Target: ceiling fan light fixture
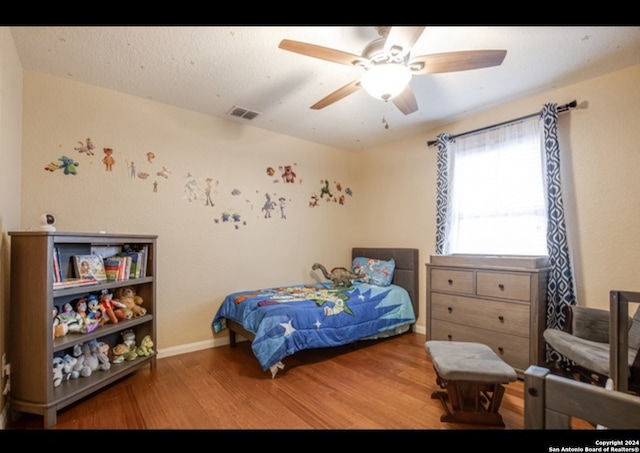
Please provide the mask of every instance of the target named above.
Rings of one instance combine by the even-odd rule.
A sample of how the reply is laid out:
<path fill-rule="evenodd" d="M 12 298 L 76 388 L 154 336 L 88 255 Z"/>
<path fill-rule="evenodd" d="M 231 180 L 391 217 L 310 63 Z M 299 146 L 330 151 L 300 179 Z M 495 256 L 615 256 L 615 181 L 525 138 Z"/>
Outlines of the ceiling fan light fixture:
<path fill-rule="evenodd" d="M 403 64 L 393 63 L 387 63 L 385 64 L 377 64 L 373 66 L 366 71 L 361 79 L 361 84 L 370 95 L 375 98 L 386 101 L 392 99 L 398 95 L 403 91 L 410 81 L 412 76 L 410 69 Z"/>

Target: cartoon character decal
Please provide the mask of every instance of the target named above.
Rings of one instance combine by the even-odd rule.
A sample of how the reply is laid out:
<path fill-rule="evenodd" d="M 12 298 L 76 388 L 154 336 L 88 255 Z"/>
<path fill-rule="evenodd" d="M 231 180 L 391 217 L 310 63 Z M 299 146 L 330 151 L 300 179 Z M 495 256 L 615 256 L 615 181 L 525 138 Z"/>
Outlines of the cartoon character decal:
<path fill-rule="evenodd" d="M 81 141 L 78 141 L 79 147 L 75 147 L 74 150 L 75 150 L 82 154 L 83 153 L 87 155 L 88 156 L 92 156 L 95 154 L 93 151 L 95 148 L 90 138 L 86 138 L 86 144 Z"/>
<path fill-rule="evenodd" d="M 77 175 L 77 166 L 80 164 L 67 156 L 62 156 L 58 159 L 63 163 L 58 167 L 62 169 L 65 175 Z"/>
<path fill-rule="evenodd" d="M 296 173 L 293 171 L 292 166 L 288 165 L 284 167 L 284 171 L 281 176 L 284 182 L 287 183 L 294 183 L 295 181 Z"/>
<path fill-rule="evenodd" d="M 105 166 L 105 170 L 111 172 L 115 163 L 115 160 L 113 156 L 113 149 L 111 148 L 103 148 L 103 152 L 105 155 L 102 160 L 102 161 Z"/>

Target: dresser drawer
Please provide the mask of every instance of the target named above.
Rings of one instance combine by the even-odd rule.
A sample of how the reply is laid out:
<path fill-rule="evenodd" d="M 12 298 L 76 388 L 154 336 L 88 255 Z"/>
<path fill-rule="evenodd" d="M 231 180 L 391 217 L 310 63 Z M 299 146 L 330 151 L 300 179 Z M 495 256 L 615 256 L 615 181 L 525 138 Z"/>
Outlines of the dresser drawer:
<path fill-rule="evenodd" d="M 522 372 L 530 365 L 529 360 L 529 343 L 528 339 L 516 336 L 493 332 L 478 328 L 461 325 L 444 321 L 432 322 L 431 335 L 431 340 L 444 340 L 474 342 L 488 345 L 501 358 L 512 367 Z"/>
<path fill-rule="evenodd" d="M 481 328 L 487 330 L 529 338 L 530 334 L 530 308 L 528 304 L 505 302 L 445 294 L 431 293 L 431 308 L 432 326 L 441 320 L 463 325 Z"/>
<path fill-rule="evenodd" d="M 442 269 L 432 269 L 430 274 L 431 282 L 430 280 L 431 289 L 437 291 L 454 292 L 459 293 L 470 294 L 474 293 L 474 271 Z"/>
<path fill-rule="evenodd" d="M 529 301 L 531 296 L 531 279 L 530 274 L 520 274 L 516 273 L 479 271 L 477 274 L 477 295 L 523 301 Z"/>

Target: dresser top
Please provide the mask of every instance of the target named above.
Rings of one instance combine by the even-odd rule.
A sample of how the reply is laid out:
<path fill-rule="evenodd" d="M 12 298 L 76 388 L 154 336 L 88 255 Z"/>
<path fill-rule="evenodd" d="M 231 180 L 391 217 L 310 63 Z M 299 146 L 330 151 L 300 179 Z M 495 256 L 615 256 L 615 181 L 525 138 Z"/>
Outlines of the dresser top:
<path fill-rule="evenodd" d="M 456 254 L 449 254 L 447 255 L 431 255 L 429 264 L 434 265 L 457 266 L 486 267 L 514 267 L 528 269 L 537 269 L 544 268 L 549 266 L 549 260 L 547 256 L 504 255 Z"/>

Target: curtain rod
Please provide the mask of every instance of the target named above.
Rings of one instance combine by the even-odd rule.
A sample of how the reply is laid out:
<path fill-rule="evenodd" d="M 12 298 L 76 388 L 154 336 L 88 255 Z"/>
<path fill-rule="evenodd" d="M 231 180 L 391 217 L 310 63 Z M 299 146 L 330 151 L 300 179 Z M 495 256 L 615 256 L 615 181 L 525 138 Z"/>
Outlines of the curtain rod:
<path fill-rule="evenodd" d="M 451 136 L 452 140 L 453 139 L 464 136 L 479 132 L 515 122 L 530 118 L 535 116 L 540 115 L 540 111 L 522 117 L 484 127 L 470 131 Z M 558 107 L 558 113 L 563 113 L 572 109 L 578 105 L 575 99 L 574 101 Z M 437 144 L 437 140 L 430 140 L 426 143 L 429 147 L 433 146 Z"/>

